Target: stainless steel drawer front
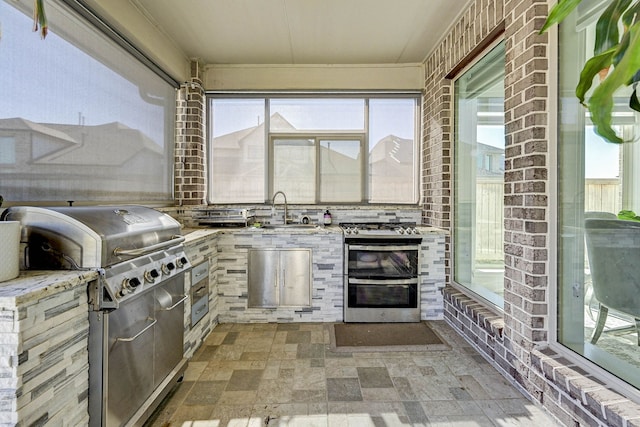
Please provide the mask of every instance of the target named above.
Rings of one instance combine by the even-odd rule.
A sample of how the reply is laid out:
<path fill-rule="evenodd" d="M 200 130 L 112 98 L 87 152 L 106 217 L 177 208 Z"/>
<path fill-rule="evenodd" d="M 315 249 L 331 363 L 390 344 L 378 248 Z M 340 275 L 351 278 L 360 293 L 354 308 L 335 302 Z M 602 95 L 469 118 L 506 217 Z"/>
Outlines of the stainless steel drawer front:
<path fill-rule="evenodd" d="M 209 262 L 206 261 L 192 268 L 191 275 L 191 288 L 190 292 L 191 310 L 191 327 L 193 327 L 209 312 Z"/>

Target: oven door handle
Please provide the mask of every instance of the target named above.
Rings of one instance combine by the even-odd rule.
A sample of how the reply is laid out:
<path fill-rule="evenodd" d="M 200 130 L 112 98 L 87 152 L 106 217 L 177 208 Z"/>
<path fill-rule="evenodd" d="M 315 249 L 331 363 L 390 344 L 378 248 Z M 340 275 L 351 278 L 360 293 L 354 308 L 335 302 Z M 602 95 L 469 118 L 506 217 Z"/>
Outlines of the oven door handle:
<path fill-rule="evenodd" d="M 363 279 L 349 278 L 348 281 L 349 285 L 354 284 L 376 285 L 387 286 L 398 286 L 407 287 L 410 285 L 415 285 L 418 283 L 418 279 L 382 279 L 378 280 L 374 279 Z"/>
<path fill-rule="evenodd" d="M 180 304 L 185 301 L 188 297 L 189 296 L 185 295 L 178 301 L 170 307 L 160 309 L 163 311 L 170 311 L 177 307 Z"/>
<path fill-rule="evenodd" d="M 348 247 L 349 250 L 374 251 L 397 251 L 412 250 L 416 250 L 420 245 L 353 245 L 349 244 Z"/>
<path fill-rule="evenodd" d="M 141 248 L 128 249 L 116 248 L 112 251 L 115 256 L 138 256 L 170 246 L 176 245 L 185 241 L 185 236 L 173 236 L 171 240 L 159 243 Z"/>
<path fill-rule="evenodd" d="M 147 318 L 147 320 L 153 320 L 152 322 L 135 335 L 132 337 L 123 338 L 121 337 L 116 338 L 116 341 L 129 342 L 133 341 L 143 334 L 145 332 L 152 327 L 157 323 L 157 319 Z"/>

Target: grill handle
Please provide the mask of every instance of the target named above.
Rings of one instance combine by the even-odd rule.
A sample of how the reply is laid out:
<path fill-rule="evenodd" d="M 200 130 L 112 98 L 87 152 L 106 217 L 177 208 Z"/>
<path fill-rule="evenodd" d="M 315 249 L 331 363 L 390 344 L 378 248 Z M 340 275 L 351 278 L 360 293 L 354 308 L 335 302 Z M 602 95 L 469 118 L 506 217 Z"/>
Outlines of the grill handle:
<path fill-rule="evenodd" d="M 151 323 L 144 328 L 139 332 L 132 337 L 123 338 L 121 337 L 116 338 L 116 341 L 129 342 L 133 341 L 136 339 L 145 332 L 152 327 L 157 323 L 157 319 L 148 318 L 147 320 L 152 320 L 152 323 Z"/>
<path fill-rule="evenodd" d="M 129 249 L 115 248 L 112 253 L 116 256 L 138 256 L 170 246 L 176 245 L 185 241 L 185 236 L 173 236 L 171 240 L 159 243 L 141 248 Z"/>
<path fill-rule="evenodd" d="M 177 302 L 170 307 L 166 308 L 162 308 L 161 310 L 166 311 L 170 311 L 177 307 L 180 304 L 185 301 L 188 297 L 189 296 L 185 295 Z"/>

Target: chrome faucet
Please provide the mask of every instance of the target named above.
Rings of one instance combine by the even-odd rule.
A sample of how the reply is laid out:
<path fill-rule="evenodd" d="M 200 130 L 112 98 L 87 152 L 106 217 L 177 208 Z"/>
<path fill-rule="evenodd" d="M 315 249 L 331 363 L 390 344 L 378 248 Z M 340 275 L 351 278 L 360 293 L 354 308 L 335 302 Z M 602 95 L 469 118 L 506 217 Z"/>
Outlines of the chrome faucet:
<path fill-rule="evenodd" d="M 278 191 L 273 195 L 272 200 L 272 205 L 275 210 L 275 200 L 277 195 L 280 194 L 283 196 L 284 200 L 284 217 L 283 224 L 286 225 L 288 220 L 288 212 L 287 201 L 285 193 L 282 191 Z"/>

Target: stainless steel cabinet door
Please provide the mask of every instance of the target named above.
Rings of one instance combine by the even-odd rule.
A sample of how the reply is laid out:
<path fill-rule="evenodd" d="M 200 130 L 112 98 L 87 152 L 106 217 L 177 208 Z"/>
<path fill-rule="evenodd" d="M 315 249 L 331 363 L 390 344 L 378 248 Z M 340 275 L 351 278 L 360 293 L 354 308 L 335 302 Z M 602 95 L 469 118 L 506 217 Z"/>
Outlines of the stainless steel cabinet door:
<path fill-rule="evenodd" d="M 184 275 L 180 275 L 168 280 L 164 285 L 155 289 L 155 316 L 157 320 L 155 333 L 154 370 L 154 387 L 157 387 L 178 364 L 183 357 L 184 317 L 184 302 L 186 298 L 184 291 Z"/>
<path fill-rule="evenodd" d="M 253 249 L 248 251 L 248 308 L 276 308 L 280 306 L 310 306 L 311 300 L 311 249 Z"/>
<path fill-rule="evenodd" d="M 248 250 L 248 308 L 275 308 L 278 304 L 278 278 L 279 250 L 258 249 L 258 250 Z"/>
<path fill-rule="evenodd" d="M 154 292 L 150 291 L 143 294 L 122 304 L 119 309 L 105 315 L 109 330 L 107 367 L 108 377 L 108 405 L 106 419 L 107 426 L 118 426 L 129 420 L 140 406 L 153 391 L 153 367 L 154 329 L 156 322 L 153 311 L 154 303 Z"/>
<path fill-rule="evenodd" d="M 279 306 L 309 306 L 311 294 L 311 249 L 294 249 L 290 250 L 280 250 L 280 291 Z"/>

